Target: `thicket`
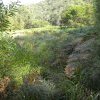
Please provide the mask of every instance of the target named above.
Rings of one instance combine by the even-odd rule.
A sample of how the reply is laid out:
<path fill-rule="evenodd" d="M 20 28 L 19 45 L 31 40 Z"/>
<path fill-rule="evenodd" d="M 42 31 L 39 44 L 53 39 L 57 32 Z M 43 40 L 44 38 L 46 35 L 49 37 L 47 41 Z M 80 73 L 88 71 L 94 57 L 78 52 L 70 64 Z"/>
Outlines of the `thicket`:
<path fill-rule="evenodd" d="M 65 10 L 63 12 L 61 17 L 61 21 L 60 21 L 62 25 L 70 27 L 78 27 L 87 26 L 85 25 L 90 26 L 94 24 L 93 17 L 93 6 L 90 4 L 84 4 L 82 5 L 75 5 L 71 6 Z"/>
<path fill-rule="evenodd" d="M 14 30 L 19 29 L 25 29 L 37 27 L 44 26 L 50 23 L 51 25 L 55 25 L 57 26 L 62 25 L 72 27 L 78 27 L 88 25 L 93 25 L 94 21 L 93 20 L 93 9 L 94 11 L 92 0 L 89 1 L 85 0 L 77 0 L 79 1 L 73 0 L 69 0 L 71 1 L 65 0 L 59 0 L 59 2 L 56 0 L 55 1 L 51 0 L 46 0 L 41 2 L 38 4 L 34 4 L 36 5 L 32 4 L 31 6 L 26 6 L 24 5 L 20 6 L 18 10 L 15 14 L 15 16 L 11 17 L 9 17 L 9 20 L 11 24 L 10 29 Z"/>

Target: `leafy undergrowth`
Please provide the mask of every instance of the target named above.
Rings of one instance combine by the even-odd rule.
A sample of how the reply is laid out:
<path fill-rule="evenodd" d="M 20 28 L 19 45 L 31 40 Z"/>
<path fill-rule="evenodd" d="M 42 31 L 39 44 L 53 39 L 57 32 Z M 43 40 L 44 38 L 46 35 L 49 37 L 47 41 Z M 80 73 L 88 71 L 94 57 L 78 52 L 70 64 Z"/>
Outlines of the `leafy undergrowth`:
<path fill-rule="evenodd" d="M 6 38 L 5 36 L 1 36 L 0 41 L 0 65 L 2 68 L 0 76 L 0 78 L 7 76 L 11 79 L 11 81 L 9 85 L 5 90 L 5 94 L 1 96 L 4 100 L 57 100 L 99 100 L 99 92 L 89 87 L 91 82 L 92 76 L 95 75 L 90 73 L 88 69 L 78 71 L 70 78 L 64 73 L 64 70 L 67 64 L 68 64 L 67 59 L 68 61 L 69 56 L 75 52 L 75 48 L 80 42 L 80 44 L 84 43 L 90 39 L 94 38 L 96 32 L 92 27 L 88 27 L 76 29 L 67 28 L 53 27 L 49 26 L 49 28 L 45 27 L 46 28 L 40 28 L 28 30 L 25 30 L 19 31 L 28 35 L 20 37 L 21 36 L 19 36 L 13 39 L 8 35 L 6 33 Z M 93 50 L 93 55 L 95 59 L 88 59 L 87 63 L 80 62 L 80 60 L 76 63 L 78 63 L 80 68 L 82 65 L 82 69 L 84 69 L 84 66 L 87 64 L 86 68 L 90 68 L 91 66 L 91 71 L 96 73 L 93 64 L 97 67 L 96 65 L 97 64 L 99 69 L 99 63 L 100 59 L 98 58 L 100 57 L 99 52 L 100 48 L 98 48 L 99 42 L 100 41 L 94 41 L 96 42 L 95 49 L 96 47 L 95 53 Z M 99 71 L 96 78 L 98 81 L 99 75 Z M 84 72 L 88 72 L 85 75 Z M 97 61 L 96 64 L 94 62 Z M 87 77 L 91 75 L 91 77 L 89 77 Z M 84 82 L 86 83 L 88 84 L 84 84 Z M 94 83 L 93 86 L 95 85 Z"/>

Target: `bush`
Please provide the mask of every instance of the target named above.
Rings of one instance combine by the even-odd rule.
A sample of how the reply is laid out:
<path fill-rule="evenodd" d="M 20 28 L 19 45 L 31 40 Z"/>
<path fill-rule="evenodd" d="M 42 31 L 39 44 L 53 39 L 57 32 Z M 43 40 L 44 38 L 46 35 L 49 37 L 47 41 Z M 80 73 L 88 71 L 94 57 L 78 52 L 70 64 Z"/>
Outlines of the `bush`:
<path fill-rule="evenodd" d="M 16 45 L 12 40 L 6 33 L 5 36 L 1 35 L 0 38 L 0 70 L 1 68 L 0 73 L 0 77 L 5 77 L 3 76 L 9 75 L 12 68 L 14 61 L 13 63 L 14 57 L 14 51 L 16 47 Z"/>
<path fill-rule="evenodd" d="M 94 23 L 92 19 L 93 19 L 93 15 L 92 17 L 93 13 L 93 9 L 92 5 L 88 4 L 84 4 L 86 5 L 81 6 L 83 5 L 77 5 L 71 6 L 66 10 L 62 12 L 61 19 L 61 24 L 65 26 L 72 27 L 78 27 L 88 25 L 93 25 L 93 23 Z"/>
<path fill-rule="evenodd" d="M 11 95 L 8 95 L 9 100 L 52 100 L 52 96 L 54 96 L 52 94 L 54 91 L 55 86 L 51 83 L 48 81 L 49 82 L 42 80 L 41 79 L 41 83 L 33 85 L 31 85 L 23 84 L 17 92 L 15 92 L 15 96 L 13 92 L 13 94 L 10 98 L 9 96 Z"/>
<path fill-rule="evenodd" d="M 26 29 L 33 28 L 37 28 L 44 27 L 48 25 L 50 25 L 49 22 L 41 20 L 33 20 L 32 22 L 28 23 L 23 27 Z"/>
<path fill-rule="evenodd" d="M 23 48 L 14 40 L 7 34 L 5 33 L 1 34 L 0 35 L 0 78 L 2 78 L 6 76 L 8 76 L 12 78 L 14 78 L 18 75 L 20 77 L 22 76 L 20 75 L 27 73 L 29 70 L 28 65 L 29 61 L 28 61 L 31 57 L 29 51 L 24 48 Z M 20 70 L 16 71 L 16 70 L 20 68 L 19 67 L 25 67 L 20 69 L 23 69 L 24 71 L 23 73 L 21 70 L 19 71 Z M 27 72 L 26 70 L 27 68 Z"/>
<path fill-rule="evenodd" d="M 100 89 L 100 79 L 99 81 L 100 75 L 100 51 L 99 53 L 100 49 L 100 41 L 97 37 L 95 41 L 92 45 L 92 51 L 90 59 L 88 59 L 87 64 L 84 64 L 83 66 L 84 68 L 82 73 L 83 77 L 83 82 L 82 80 L 83 83 L 86 87 L 96 91 L 99 91 Z"/>

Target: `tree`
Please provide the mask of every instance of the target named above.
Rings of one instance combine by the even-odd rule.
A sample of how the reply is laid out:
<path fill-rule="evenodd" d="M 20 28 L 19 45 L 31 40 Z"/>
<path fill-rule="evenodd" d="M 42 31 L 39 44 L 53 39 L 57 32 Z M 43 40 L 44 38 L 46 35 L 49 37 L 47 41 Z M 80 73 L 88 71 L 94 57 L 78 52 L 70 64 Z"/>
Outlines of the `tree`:
<path fill-rule="evenodd" d="M 9 25 L 9 21 L 7 19 L 8 15 L 7 17 L 8 13 L 7 15 L 7 10 L 4 6 L 2 0 L 0 2 L 0 31 L 1 31 L 5 30 L 8 26 Z"/>
<path fill-rule="evenodd" d="M 89 25 L 93 25 L 94 24 L 93 17 L 93 6 L 90 4 L 83 3 L 85 4 L 82 5 L 78 4 L 80 5 L 76 5 L 76 4 L 71 6 L 62 12 L 61 17 L 61 24 L 65 26 L 68 25 L 66 26 L 75 27 L 84 26 Z"/>
<path fill-rule="evenodd" d="M 95 19 L 95 24 L 97 31 L 100 31 L 100 0 L 95 0 L 95 15 L 96 21 Z"/>
<path fill-rule="evenodd" d="M 5 31 L 8 27 L 10 23 L 8 19 L 9 17 L 14 15 L 14 13 L 16 10 L 18 3 L 19 2 L 14 2 L 11 4 L 10 4 L 7 6 L 4 5 L 2 0 L 0 0 L 0 31 Z"/>

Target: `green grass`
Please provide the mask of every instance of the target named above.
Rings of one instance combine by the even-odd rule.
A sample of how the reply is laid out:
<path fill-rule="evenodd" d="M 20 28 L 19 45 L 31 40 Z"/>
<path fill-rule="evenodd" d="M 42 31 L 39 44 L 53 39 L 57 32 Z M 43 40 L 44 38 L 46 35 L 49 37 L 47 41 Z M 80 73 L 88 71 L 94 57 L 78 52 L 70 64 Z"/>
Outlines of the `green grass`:
<path fill-rule="evenodd" d="M 4 49 L 3 47 L 2 50 L 4 52 L 0 52 L 5 56 L 1 56 L 5 59 L 6 55 L 4 53 L 6 47 L 6 51 L 9 48 L 12 59 L 9 66 L 11 67 L 10 72 L 8 75 L 12 75 L 13 78 L 19 86 L 23 87 L 26 84 L 24 83 L 23 82 L 23 77 L 28 76 L 33 72 L 40 75 L 42 79 L 41 84 L 44 84 L 50 86 L 52 86 L 48 84 L 51 83 L 55 86 L 55 90 L 53 91 L 52 96 L 54 96 L 54 100 L 58 100 L 62 98 L 65 100 L 68 98 L 68 100 L 82 100 L 83 98 L 86 100 L 89 98 L 93 98 L 88 100 L 94 100 L 93 99 L 96 94 L 92 91 L 86 90 L 86 88 L 80 83 L 80 79 L 77 78 L 79 77 L 75 77 L 72 79 L 68 79 L 65 74 L 64 71 L 65 66 L 66 68 L 67 63 L 67 59 L 70 54 L 66 50 L 67 44 L 73 44 L 75 40 L 81 37 L 81 38 L 88 37 L 87 35 L 91 33 L 95 31 L 93 31 L 91 32 L 91 27 L 84 27 L 76 29 L 77 28 L 63 28 L 56 26 L 48 26 L 46 27 L 38 28 L 19 30 L 17 30 L 16 33 L 24 33 L 26 34 L 24 38 L 21 40 L 25 42 L 21 45 L 20 46 L 18 42 L 18 38 L 15 40 L 11 39 L 8 41 L 6 39 L 1 41 L 5 42 L 6 41 L 6 45 Z M 22 92 L 22 94 L 26 92 L 30 95 L 32 96 L 30 93 L 31 89 L 29 85 L 24 91 L 25 87 L 21 90 L 22 88 L 19 89 L 19 92 Z M 38 93 L 38 91 L 37 91 L 40 85 L 39 83 L 35 88 L 34 85 L 32 85 L 32 90 L 35 94 L 35 92 Z M 46 87 L 42 87 L 42 89 L 45 93 L 44 88 Z M 7 60 L 8 62 L 9 56 L 9 51 Z M 39 92 L 40 98 L 41 96 L 41 92 Z M 50 91 L 46 90 L 47 93 Z M 87 95 L 86 97 L 87 93 L 89 93 L 88 96 Z M 34 78 L 34 74 L 32 77 Z M 2 70 L 5 70 L 5 66 L 4 69 Z M 14 32 L 13 30 L 12 34 Z M 11 43 L 9 43 L 10 40 Z M 5 43 L 1 44 L 4 45 L 4 44 Z M 12 51 L 10 50 L 11 48 L 12 50 Z M 42 81 L 45 80 L 45 82 Z M 35 91 L 34 89 L 35 89 L 37 90 Z M 86 92 L 86 93 L 84 92 L 85 90 Z M 28 91 L 27 89 L 28 87 Z"/>
<path fill-rule="evenodd" d="M 38 28 L 33 28 L 29 29 L 17 30 L 12 30 L 11 32 L 7 31 L 7 32 L 11 34 L 16 33 L 24 33 L 29 35 L 30 34 L 38 33 L 39 31 L 39 33 L 42 32 L 52 32 L 50 33 L 55 32 L 62 31 L 60 32 L 65 31 L 67 32 L 75 29 L 77 28 L 69 28 L 65 27 L 67 28 L 62 28 L 59 26 L 55 26 L 47 25 L 49 26 Z"/>

